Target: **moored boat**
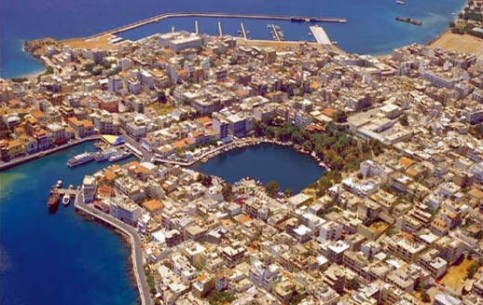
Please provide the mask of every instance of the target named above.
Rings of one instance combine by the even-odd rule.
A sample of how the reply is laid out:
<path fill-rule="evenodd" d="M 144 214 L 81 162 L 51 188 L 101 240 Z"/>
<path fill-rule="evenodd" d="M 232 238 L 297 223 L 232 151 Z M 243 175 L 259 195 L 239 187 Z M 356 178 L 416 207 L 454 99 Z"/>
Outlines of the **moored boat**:
<path fill-rule="evenodd" d="M 117 153 L 109 157 L 109 162 L 115 162 L 123 160 L 131 156 L 131 152 L 127 151 L 118 151 Z"/>
<path fill-rule="evenodd" d="M 65 206 L 69 205 L 71 199 L 69 194 L 67 193 L 65 193 L 62 199 L 62 204 Z"/>
<path fill-rule="evenodd" d="M 47 205 L 50 212 L 55 212 L 58 207 L 61 195 L 56 191 L 54 189 L 50 194 Z"/>
<path fill-rule="evenodd" d="M 73 157 L 68 160 L 67 164 L 69 167 L 73 167 L 77 166 L 90 162 L 94 160 L 94 156 L 93 153 L 88 152 L 84 152 L 84 153 L 77 155 Z"/>

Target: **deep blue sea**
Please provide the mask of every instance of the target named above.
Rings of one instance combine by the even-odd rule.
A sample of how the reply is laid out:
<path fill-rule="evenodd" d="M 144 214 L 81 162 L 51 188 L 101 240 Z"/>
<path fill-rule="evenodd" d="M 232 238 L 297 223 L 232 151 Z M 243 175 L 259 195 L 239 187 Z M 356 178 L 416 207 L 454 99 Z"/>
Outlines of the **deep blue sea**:
<path fill-rule="evenodd" d="M 342 48 L 351 52 L 376 54 L 387 53 L 395 48 L 414 42 L 425 43 L 441 33 L 448 27 L 448 23 L 463 6 L 465 0 L 407 0 L 404 6 L 396 4 L 394 0 L 208 0 L 181 0 L 175 1 L 143 0 L 1 0 L 0 8 L 0 77 L 13 77 L 41 70 L 42 66 L 36 61 L 21 51 L 22 40 L 46 37 L 64 38 L 91 35 L 101 31 L 165 12 L 176 12 L 185 11 L 258 13 L 348 18 L 348 24 L 322 24 L 331 39 L 337 41 Z M 161 22 L 125 33 L 123 36 L 130 39 L 137 39 L 156 32 L 170 30 L 173 25 L 178 29 L 194 30 L 194 20 L 189 18 L 181 18 Z M 288 40 L 309 40 L 309 24 L 292 24 L 288 22 L 274 22 L 280 25 Z M 251 33 L 251 37 L 270 39 L 270 32 L 266 27 L 267 21 L 247 21 L 243 23 Z M 214 34 L 217 30 L 216 20 L 198 18 L 201 32 Z M 237 35 L 240 20 L 226 20 L 222 20 L 224 32 L 228 34 Z M 421 27 L 395 21 L 394 18 L 399 15 L 420 19 L 424 22 Z"/>
<path fill-rule="evenodd" d="M 129 251 L 123 245 L 121 238 L 108 229 L 98 224 L 87 221 L 75 213 L 73 205 L 65 207 L 61 203 L 56 214 L 49 215 L 46 204 L 50 188 L 58 179 L 62 179 L 66 185 L 79 185 L 84 175 L 94 172 L 107 164 L 95 162 L 71 169 L 64 164 L 69 157 L 82 152 L 94 150 L 92 143 L 85 143 L 68 150 L 60 152 L 0 173 L 0 304 L 5 305 L 64 305 L 68 304 L 75 305 L 99 304 L 108 305 L 130 305 L 136 303 L 137 291 L 133 286 L 127 274 Z"/>
<path fill-rule="evenodd" d="M 233 150 L 210 159 L 205 163 L 200 163 L 194 166 L 193 169 L 207 174 L 219 176 L 228 182 L 233 183 L 243 178 L 248 177 L 256 179 L 264 183 L 274 180 L 278 182 L 282 191 L 288 188 L 292 189 L 294 193 L 297 193 L 322 176 L 325 171 L 317 163 L 314 159 L 307 155 L 300 153 L 289 147 L 267 144 L 262 144 L 257 146 L 242 148 Z"/>

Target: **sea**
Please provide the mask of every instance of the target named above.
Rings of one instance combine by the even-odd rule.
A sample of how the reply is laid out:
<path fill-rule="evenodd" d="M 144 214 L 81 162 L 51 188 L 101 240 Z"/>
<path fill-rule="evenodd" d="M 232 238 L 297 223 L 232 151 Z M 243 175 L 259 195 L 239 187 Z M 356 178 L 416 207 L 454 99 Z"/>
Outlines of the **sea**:
<path fill-rule="evenodd" d="M 348 24 L 321 24 L 333 41 L 346 51 L 364 54 L 386 54 L 396 48 L 412 43 L 426 43 L 446 30 L 450 21 L 454 19 L 454 14 L 461 10 L 465 0 L 406 0 L 404 5 L 397 4 L 395 0 L 207 0 L 183 0 L 173 1 L 151 0 L 1 0 L 0 4 L 0 76 L 4 78 L 17 77 L 42 70 L 42 64 L 22 51 L 22 41 L 43 37 L 66 38 L 88 36 L 115 27 L 166 12 L 229 12 L 259 14 L 296 15 L 347 18 Z M 309 35 L 309 24 L 302 23 L 221 19 L 224 34 L 238 35 L 241 20 L 253 39 L 272 39 L 267 23 L 273 23 L 280 26 L 287 40 L 310 40 L 314 38 Z M 177 18 L 146 26 L 121 34 L 124 38 L 134 40 L 162 31 L 166 32 L 172 29 L 194 31 L 194 18 Z M 217 19 L 209 18 L 197 18 L 201 33 L 217 34 Z M 395 16 L 406 16 L 424 21 L 422 27 L 396 21 Z"/>
<path fill-rule="evenodd" d="M 107 228 L 97 223 L 87 221 L 76 213 L 72 203 L 65 208 L 61 203 L 56 214 L 48 214 L 47 201 L 51 187 L 61 178 L 66 188 L 69 184 L 80 185 L 85 174 L 91 174 L 109 164 L 93 162 L 73 168 L 66 167 L 66 161 L 71 157 L 85 151 L 96 151 L 92 143 L 84 143 L 69 149 L 47 156 L 0 173 L 0 305 L 28 305 L 32 304 L 45 305 L 84 305 L 88 304 L 119 305 L 137 304 L 137 289 L 129 279 L 128 272 L 130 252 L 121 238 Z"/>

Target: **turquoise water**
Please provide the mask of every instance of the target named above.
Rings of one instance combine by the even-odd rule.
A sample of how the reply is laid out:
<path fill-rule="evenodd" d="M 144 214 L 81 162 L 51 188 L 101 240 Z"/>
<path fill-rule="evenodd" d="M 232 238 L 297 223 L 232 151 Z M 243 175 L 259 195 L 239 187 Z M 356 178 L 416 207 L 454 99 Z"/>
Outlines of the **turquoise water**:
<path fill-rule="evenodd" d="M 233 183 L 245 177 L 255 178 L 263 183 L 273 180 L 278 182 L 282 191 L 288 188 L 292 189 L 294 193 L 297 193 L 322 176 L 324 171 L 313 158 L 298 152 L 289 147 L 267 144 L 261 144 L 261 145 L 233 150 L 215 157 L 204 163 L 197 164 L 192 168 L 201 172 L 221 177 L 229 183 Z"/>
<path fill-rule="evenodd" d="M 76 214 L 72 204 L 66 208 L 60 204 L 57 214 L 51 215 L 47 212 L 46 204 L 50 188 L 58 179 L 62 179 L 66 185 L 72 184 L 79 185 L 84 175 L 93 173 L 107 163 L 92 163 L 72 169 L 68 168 L 65 164 L 69 157 L 87 150 L 94 150 L 92 143 L 85 143 L 72 148 L 17 167 L 0 174 L 0 305 L 55 304 L 75 304 L 84 305 L 89 304 L 122 305 L 135 304 L 137 299 L 137 291 L 130 281 L 126 271 L 130 252 L 123 245 L 121 238 L 108 229 L 98 224 L 86 221 Z"/>
<path fill-rule="evenodd" d="M 101 31 L 165 12 L 191 11 L 196 12 L 225 12 L 292 15 L 300 15 L 348 18 L 348 24 L 323 24 L 331 39 L 336 40 L 343 49 L 351 52 L 377 54 L 390 52 L 394 48 L 415 42 L 425 43 L 444 31 L 454 17 L 453 13 L 459 11 L 464 4 L 464 0 L 407 0 L 405 6 L 397 5 L 394 0 L 255 0 L 188 0 L 170 1 L 148 0 L 54 0 L 43 1 L 35 0 L 2 0 L 0 4 L 0 76 L 5 77 L 13 77 L 42 69 L 41 64 L 21 51 L 22 40 L 46 37 L 65 38 L 91 35 Z M 151 25 L 123 34 L 125 38 L 136 39 L 156 32 L 170 30 L 173 25 L 178 29 L 194 30 L 194 20 L 189 18 L 178 18 Z M 289 40 L 310 40 L 308 24 L 292 24 L 288 22 L 274 22 L 280 26 Z M 251 38 L 270 39 L 270 33 L 266 26 L 268 21 L 247 21 L 244 26 L 251 31 Z M 214 34 L 217 30 L 216 20 L 197 18 L 202 32 Z M 222 20 L 225 34 L 237 35 L 240 20 Z M 394 18 L 399 15 L 420 19 L 424 22 L 422 27 L 394 21 Z"/>

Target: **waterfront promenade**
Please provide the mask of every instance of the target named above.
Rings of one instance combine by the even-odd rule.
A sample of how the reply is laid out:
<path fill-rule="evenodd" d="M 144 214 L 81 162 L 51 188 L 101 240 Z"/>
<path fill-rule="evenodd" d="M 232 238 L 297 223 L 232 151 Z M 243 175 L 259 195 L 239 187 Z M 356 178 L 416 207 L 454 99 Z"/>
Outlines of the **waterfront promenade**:
<path fill-rule="evenodd" d="M 188 167 L 192 166 L 197 163 L 207 159 L 215 157 L 220 154 L 227 152 L 231 150 L 241 148 L 263 144 L 263 143 L 272 144 L 283 146 L 288 146 L 292 147 L 299 152 L 307 154 L 307 152 L 299 148 L 294 146 L 293 142 L 284 142 L 276 140 L 263 138 L 246 138 L 240 139 L 227 144 L 224 144 L 200 155 L 189 161 L 184 161 L 172 160 L 155 156 L 154 157 L 153 161 L 166 164 L 179 165 L 179 166 Z M 321 163 L 319 164 L 327 170 L 330 170 L 325 164 Z M 319 162 L 321 161 L 319 158 L 312 156 Z"/>
<path fill-rule="evenodd" d="M 63 150 L 85 142 L 97 140 L 101 138 L 99 135 L 94 135 L 89 137 L 78 139 L 72 140 L 71 142 L 51 148 L 47 150 L 40 151 L 36 153 L 30 154 L 20 157 L 14 159 L 8 162 L 0 161 L 0 172 L 5 170 L 41 157 Z"/>
<path fill-rule="evenodd" d="M 131 256 L 133 272 L 136 280 L 136 284 L 138 288 L 140 300 L 142 305 L 152 305 L 154 304 L 151 297 L 149 286 L 147 282 L 143 267 L 144 263 L 143 255 L 141 245 L 141 240 L 135 228 L 130 226 L 111 216 L 95 209 L 95 208 L 84 203 L 80 192 L 77 193 L 74 205 L 77 210 L 82 212 L 85 214 L 93 217 L 105 224 L 118 230 L 129 237 L 131 245 Z"/>

